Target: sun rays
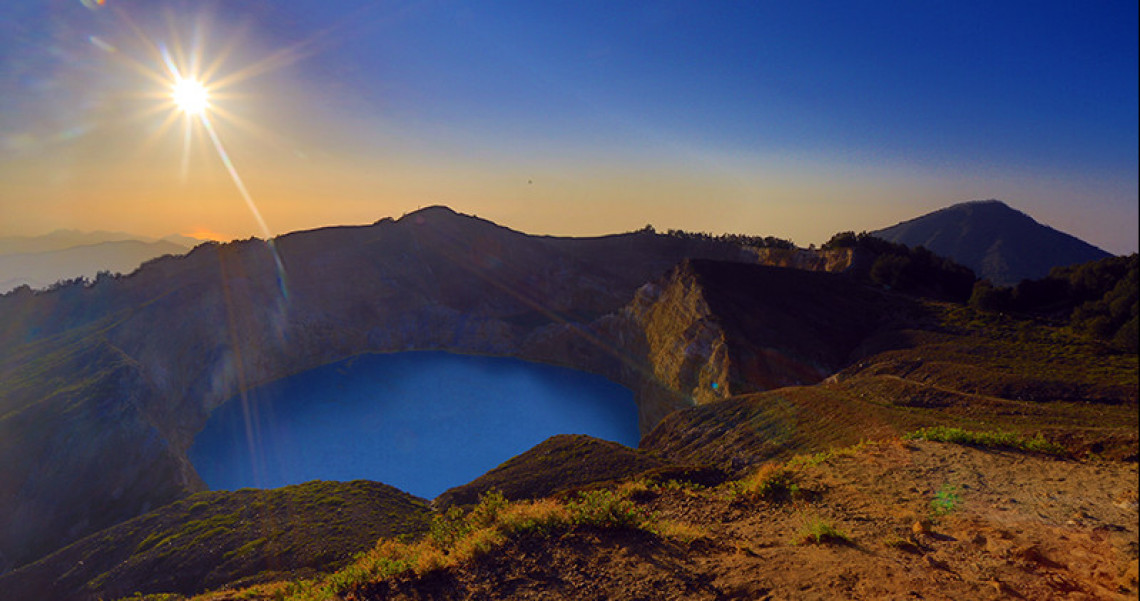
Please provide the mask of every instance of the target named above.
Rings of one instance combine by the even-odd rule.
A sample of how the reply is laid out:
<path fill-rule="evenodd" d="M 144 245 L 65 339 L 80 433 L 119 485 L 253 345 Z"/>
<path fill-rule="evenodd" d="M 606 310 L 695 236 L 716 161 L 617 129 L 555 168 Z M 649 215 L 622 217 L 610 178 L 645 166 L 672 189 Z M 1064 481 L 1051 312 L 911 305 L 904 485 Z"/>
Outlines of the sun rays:
<path fill-rule="evenodd" d="M 188 159 L 195 132 L 200 128 L 205 134 L 257 224 L 261 234 L 268 241 L 272 239 L 272 233 L 232 160 L 211 118 L 215 116 L 241 127 L 241 120 L 231 117 L 215 99 L 222 101 L 226 98 L 224 90 L 227 85 L 240 82 L 251 75 L 240 76 L 247 68 L 239 69 L 233 74 L 217 77 L 225 62 L 236 46 L 235 42 L 228 43 L 206 68 L 202 69 L 206 56 L 205 30 L 209 27 L 201 22 L 195 27 L 192 46 L 188 49 L 184 48 L 179 37 L 172 30 L 170 43 L 162 44 L 148 40 L 148 45 L 157 50 L 163 70 L 157 74 L 165 89 L 165 107 L 170 114 L 157 134 L 163 134 L 181 115 L 183 124 L 183 154 L 182 173 L 184 179 L 188 177 Z M 138 35 L 144 35 L 137 27 L 133 27 Z"/>
<path fill-rule="evenodd" d="M 213 25 L 202 15 L 192 21 L 188 45 L 183 43 L 183 30 L 176 26 L 174 17 L 168 18 L 169 30 L 164 39 L 150 36 L 125 11 L 116 9 L 115 13 L 129 28 L 141 45 L 145 60 L 115 52 L 117 57 L 157 86 L 141 95 L 158 101 L 142 113 L 141 118 L 151 118 L 162 113 L 167 114 L 144 146 L 153 143 L 167 134 L 177 121 L 182 121 L 182 149 L 181 172 L 183 183 L 190 179 L 190 153 L 195 141 L 204 138 L 225 170 L 271 251 L 276 265 L 281 305 L 288 297 L 284 266 L 274 246 L 272 232 L 228 150 L 217 125 L 219 121 L 256 136 L 265 135 L 258 128 L 226 110 L 223 104 L 239 95 L 227 89 L 270 71 L 284 67 L 305 56 L 307 41 L 272 52 L 263 59 L 244 63 L 234 57 L 240 54 L 241 36 L 236 34 L 224 43 L 212 44 L 217 51 L 209 53 Z"/>
<path fill-rule="evenodd" d="M 129 28 L 137 42 L 134 53 L 117 51 L 110 53 L 146 80 L 146 89 L 135 95 L 149 101 L 148 106 L 134 117 L 145 122 L 166 114 L 151 135 L 140 143 L 140 149 L 144 149 L 170 133 L 177 123 L 181 122 L 181 177 L 184 184 L 191 180 L 190 155 L 194 145 L 204 143 L 224 169 L 253 220 L 274 262 L 278 295 L 266 309 L 275 323 L 282 322 L 287 311 L 289 297 L 285 267 L 274 243 L 274 236 L 223 140 L 222 126 L 232 135 L 236 129 L 259 138 L 265 134 L 225 108 L 231 100 L 258 98 L 249 92 L 257 87 L 245 83 L 254 77 L 285 66 L 302 57 L 305 44 L 294 45 L 271 53 L 263 60 L 243 62 L 240 57 L 245 52 L 241 34 L 234 35 L 221 44 L 213 40 L 223 28 L 215 28 L 203 14 L 192 20 L 168 15 L 168 30 L 164 38 L 150 35 L 124 10 L 115 9 L 115 15 Z M 278 327 L 279 343 L 284 343 L 284 332 Z M 179 27 L 175 23 L 191 25 Z"/>
<path fill-rule="evenodd" d="M 117 62 L 144 79 L 135 90 L 124 90 L 123 95 L 146 101 L 145 105 L 126 116 L 127 122 L 138 123 L 151 131 L 139 139 L 138 150 L 144 153 L 177 130 L 181 148 L 181 180 L 184 185 L 196 176 L 190 171 L 192 150 L 204 144 L 224 169 L 256 224 L 259 236 L 271 243 L 273 234 L 238 167 L 240 160 L 228 146 L 233 137 L 281 143 L 281 135 L 258 126 L 229 109 L 245 104 L 246 112 L 258 102 L 273 100 L 268 93 L 258 94 L 255 78 L 286 67 L 311 54 L 314 38 L 267 52 L 260 58 L 246 59 L 256 52 L 257 43 L 249 39 L 249 29 L 214 22 L 206 12 L 191 14 L 166 14 L 166 28 L 152 19 L 139 21 L 125 8 L 108 3 L 98 3 L 90 8 L 110 9 L 127 34 L 122 43 L 133 37 L 134 43 L 96 44 Z"/>

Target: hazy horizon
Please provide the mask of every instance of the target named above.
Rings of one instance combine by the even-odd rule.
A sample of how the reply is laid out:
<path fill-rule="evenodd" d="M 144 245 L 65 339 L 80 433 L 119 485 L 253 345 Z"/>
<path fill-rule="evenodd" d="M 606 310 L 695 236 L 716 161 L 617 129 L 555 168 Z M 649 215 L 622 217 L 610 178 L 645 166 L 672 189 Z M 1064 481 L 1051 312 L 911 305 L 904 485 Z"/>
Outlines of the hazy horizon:
<path fill-rule="evenodd" d="M 591 236 L 644 227 L 777 236 L 806 247 L 841 230 L 877 230 L 962 201 L 996 198 L 1046 224 L 1117 255 L 1137 251 L 1139 191 L 1136 3 L 999 5 L 977 2 L 936 5 L 879 2 L 859 5 L 694 3 L 550 4 L 452 2 L 226 3 L 79 0 L 48 5 L 5 5 L 0 10 L 0 236 L 37 235 L 58 229 L 121 231 L 156 238 L 174 234 L 225 239 L 272 235 L 326 226 L 366 224 L 438 203 L 531 234 Z M 181 114 L 170 104 L 170 68 L 201 78 L 211 94 L 204 121 Z"/>
<path fill-rule="evenodd" d="M 248 236 L 209 236 L 213 233 L 198 232 L 197 236 L 173 233 L 161 236 L 134 234 L 130 232 L 99 230 L 80 230 L 64 228 L 60 228 L 40 234 L 24 235 L 10 237 L 25 237 L 31 238 L 48 237 L 58 234 L 75 234 L 82 235 L 103 234 L 126 237 L 130 239 L 150 243 L 168 241 L 185 246 L 190 250 L 190 245 L 209 241 L 222 242 L 228 242 L 243 239 L 262 237 L 255 234 Z M 371 222 L 355 223 L 326 224 L 283 232 L 274 233 L 274 237 L 326 228 L 347 227 L 366 227 L 387 219 L 399 219 L 409 214 L 434 206 L 447 206 L 445 205 L 426 205 L 412 209 L 400 215 L 389 215 L 383 216 Z M 492 220 L 496 224 L 527 235 L 541 236 L 546 235 L 563 236 L 560 234 L 553 234 L 546 232 L 531 232 L 514 227 L 510 224 L 496 222 Z M 594 234 L 571 234 L 566 237 L 584 237 L 614 235 L 624 234 L 634 230 L 630 229 L 621 231 L 601 232 Z M 904 222 L 909 219 L 904 219 L 899 222 L 874 228 L 875 230 L 888 228 Z M 973 202 L 984 202 L 1001 199 L 979 199 L 956 204 L 967 204 Z M 76 246 L 69 246 L 65 248 L 73 248 L 103 243 L 84 242 Z M 796 245 L 805 248 L 812 245 L 819 246 L 817 242 Z M 726 233 L 730 234 L 747 233 L 743 232 L 725 231 L 727 232 L 710 232 L 714 234 Z M 455 212 L 482 219 L 483 217 L 460 211 Z M 838 230 L 832 234 L 844 231 L 870 231 L 870 227 L 862 230 Z M 646 223 L 662 232 L 666 230 L 657 228 L 656 224 Z M 1126 253 L 1113 253 L 1119 256 L 1130 254 L 1136 250 Z M 1 240 L 9 237 L 0 235 Z M 453 207 L 446 207 L 453 210 Z M 1067 234 L 1071 232 L 1062 232 Z"/>

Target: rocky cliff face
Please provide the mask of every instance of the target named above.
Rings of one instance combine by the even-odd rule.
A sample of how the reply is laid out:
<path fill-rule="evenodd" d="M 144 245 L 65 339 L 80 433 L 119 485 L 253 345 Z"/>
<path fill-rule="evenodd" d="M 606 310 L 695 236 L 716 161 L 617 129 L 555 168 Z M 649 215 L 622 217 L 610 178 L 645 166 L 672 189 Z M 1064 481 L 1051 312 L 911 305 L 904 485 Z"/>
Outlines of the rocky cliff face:
<path fill-rule="evenodd" d="M 823 250 L 796 248 L 791 249 L 779 248 L 758 248 L 751 251 L 755 253 L 757 263 L 777 267 L 781 267 L 812 271 L 839 273 L 845 272 L 856 267 L 866 258 L 861 256 L 855 249 L 847 248 Z"/>
<path fill-rule="evenodd" d="M 587 324 L 561 324 L 535 331 L 520 349 L 519 356 L 539 361 L 563 364 L 603 375 L 633 390 L 639 411 L 639 424 L 643 435 L 647 433 L 668 414 L 676 409 L 714 400 L 727 393 L 727 387 L 720 388 L 728 363 L 722 335 L 702 296 L 700 287 L 686 267 L 677 267 L 662 277 L 639 288 L 631 302 L 621 309 Z"/>
<path fill-rule="evenodd" d="M 635 300 L 621 312 L 630 330 L 641 332 L 647 373 L 638 389 L 643 413 L 651 415 L 654 426 L 675 408 L 715 402 L 736 395 L 788 386 L 815 383 L 848 363 L 859 344 L 886 321 L 883 296 L 841 276 L 772 267 L 688 259 L 665 278 L 641 288 Z"/>
<path fill-rule="evenodd" d="M 684 261 L 662 277 L 640 287 L 632 301 L 624 307 L 589 324 L 564 324 L 535 331 L 521 348 L 520 356 L 542 361 L 559 362 L 607 376 L 635 391 L 644 436 L 675 409 L 716 402 L 737 395 L 789 386 L 816 383 L 848 364 L 866 338 L 893 318 L 891 307 L 899 302 L 841 275 L 740 263 L 694 259 Z"/>

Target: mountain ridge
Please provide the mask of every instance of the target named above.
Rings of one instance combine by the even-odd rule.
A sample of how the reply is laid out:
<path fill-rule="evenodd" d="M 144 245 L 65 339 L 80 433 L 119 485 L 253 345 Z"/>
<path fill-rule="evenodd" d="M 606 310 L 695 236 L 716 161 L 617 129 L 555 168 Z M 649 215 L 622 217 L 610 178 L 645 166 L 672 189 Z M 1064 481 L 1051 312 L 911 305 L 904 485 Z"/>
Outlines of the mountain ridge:
<path fill-rule="evenodd" d="M 1075 237 L 1038 222 L 1028 215 L 1010 207 L 1002 201 L 992 199 L 959 203 L 870 233 L 888 241 L 914 246 L 923 246 L 935 253 L 952 259 L 973 270 L 980 277 L 999 285 L 1012 286 L 1024 279 L 1038 279 L 1046 276 L 1051 269 L 1106 258 L 1113 255 Z"/>

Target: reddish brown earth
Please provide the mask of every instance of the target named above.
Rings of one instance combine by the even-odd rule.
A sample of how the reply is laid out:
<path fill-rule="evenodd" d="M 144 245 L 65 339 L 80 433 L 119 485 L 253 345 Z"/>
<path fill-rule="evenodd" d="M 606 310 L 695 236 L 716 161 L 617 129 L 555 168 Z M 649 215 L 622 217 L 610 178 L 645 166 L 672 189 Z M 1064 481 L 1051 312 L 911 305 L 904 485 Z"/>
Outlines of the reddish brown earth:
<path fill-rule="evenodd" d="M 710 488 L 659 487 L 637 492 L 632 497 L 643 507 L 666 519 L 694 526 L 701 535 L 686 543 L 635 530 L 576 529 L 556 536 L 524 535 L 470 562 L 417 577 L 398 577 L 371 584 L 346 599 L 519 599 L 633 600 L 826 599 L 1135 599 L 1137 595 L 1137 464 L 1079 461 L 921 441 L 892 441 L 860 446 L 796 468 L 797 493 L 787 500 L 767 501 L 731 494 L 726 487 Z M 814 519 L 828 523 L 850 537 L 847 543 L 813 544 L 801 540 L 805 522 Z M 248 591 L 207 594 L 200 599 L 273 598 Z M 952 491 L 941 512 L 932 503 L 941 491 Z"/>

